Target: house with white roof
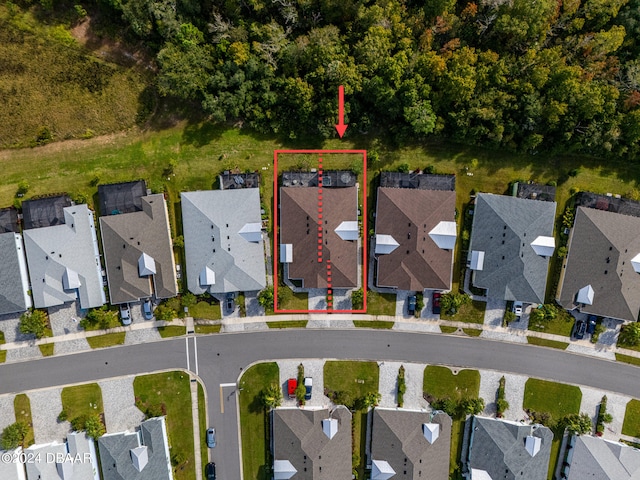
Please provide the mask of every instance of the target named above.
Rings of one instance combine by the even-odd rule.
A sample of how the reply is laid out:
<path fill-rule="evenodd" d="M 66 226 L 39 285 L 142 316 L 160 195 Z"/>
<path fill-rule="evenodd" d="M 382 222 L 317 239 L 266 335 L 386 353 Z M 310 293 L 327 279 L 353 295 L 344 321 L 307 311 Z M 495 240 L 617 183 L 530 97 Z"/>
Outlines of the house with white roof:
<path fill-rule="evenodd" d="M 100 480 L 98 470 L 98 462 L 96 454 L 94 441 L 83 432 L 73 432 L 68 435 L 65 443 L 54 442 L 49 444 L 33 445 L 25 450 L 26 458 L 33 460 L 26 463 L 27 480 Z"/>

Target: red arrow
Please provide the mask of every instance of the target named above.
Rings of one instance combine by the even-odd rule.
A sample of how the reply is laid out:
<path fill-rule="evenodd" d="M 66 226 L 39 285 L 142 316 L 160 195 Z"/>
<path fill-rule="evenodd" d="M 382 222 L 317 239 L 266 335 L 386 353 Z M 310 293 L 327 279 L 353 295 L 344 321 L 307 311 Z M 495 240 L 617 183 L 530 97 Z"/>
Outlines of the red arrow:
<path fill-rule="evenodd" d="M 344 124 L 344 88 L 341 84 L 338 88 L 338 123 L 335 127 L 337 131 L 340 138 L 342 138 L 348 126 Z"/>

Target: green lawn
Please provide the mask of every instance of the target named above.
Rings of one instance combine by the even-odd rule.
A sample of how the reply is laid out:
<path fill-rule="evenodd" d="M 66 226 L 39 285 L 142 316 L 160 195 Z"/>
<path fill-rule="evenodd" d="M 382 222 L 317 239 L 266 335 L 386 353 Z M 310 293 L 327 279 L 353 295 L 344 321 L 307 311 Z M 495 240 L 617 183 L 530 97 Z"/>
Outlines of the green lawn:
<path fill-rule="evenodd" d="M 16 422 L 22 422 L 28 425 L 29 429 L 24 441 L 24 447 L 27 447 L 35 443 L 31 410 L 29 397 L 25 394 L 18 394 L 14 399 L 14 409 Z"/>
<path fill-rule="evenodd" d="M 564 350 L 568 347 L 569 344 L 565 342 L 561 342 L 532 336 L 527 336 L 527 341 L 529 344 L 554 348 Z"/>
<path fill-rule="evenodd" d="M 622 434 L 638 438 L 640 437 L 640 400 L 633 399 L 627 403 L 622 430 Z"/>
<path fill-rule="evenodd" d="M 440 325 L 441 332 L 446 334 L 450 334 L 454 333 L 459 329 L 456 327 L 448 326 L 444 325 Z"/>
<path fill-rule="evenodd" d="M 103 415 L 104 411 L 101 389 L 97 383 L 86 384 L 64 388 L 61 393 L 62 407 L 67 414 L 67 418 L 71 421 L 76 418 L 91 414 Z"/>
<path fill-rule="evenodd" d="M 449 397 L 453 399 L 474 398 L 478 397 L 480 382 L 480 375 L 477 370 L 461 369 L 455 376 L 452 370 L 446 367 L 429 365 L 425 368 L 423 382 L 423 391 L 428 393 L 436 398 L 442 398 Z"/>
<path fill-rule="evenodd" d="M 538 412 L 546 412 L 550 414 L 554 422 L 559 420 L 568 414 L 579 413 L 580 406 L 582 395 L 580 388 L 575 386 L 535 379 L 530 379 L 526 382 L 524 395 L 523 408 Z"/>
<path fill-rule="evenodd" d="M 376 315 L 395 316 L 396 308 L 396 295 L 387 293 L 379 293 L 371 291 L 367 291 L 367 313 L 371 315 Z"/>
<path fill-rule="evenodd" d="M 444 312 L 439 315 L 442 320 L 449 320 L 467 323 L 482 324 L 484 323 L 484 316 L 486 308 L 486 303 L 480 301 L 472 300 L 472 301 L 462 305 L 456 314 L 452 316 L 444 313 Z"/>
<path fill-rule="evenodd" d="M 468 328 L 463 328 L 463 332 L 467 335 L 473 337 L 479 337 L 481 334 L 483 330 L 482 329 Z"/>
<path fill-rule="evenodd" d="M 5 338 L 4 332 L 0 331 L 0 345 L 6 343 Z"/>
<path fill-rule="evenodd" d="M 271 321 L 267 322 L 268 328 L 278 329 L 287 328 L 305 328 L 309 320 L 292 320 L 288 321 Z"/>
<path fill-rule="evenodd" d="M 622 354 L 616 353 L 616 360 L 622 362 L 640 366 L 640 358 L 626 355 Z"/>
<path fill-rule="evenodd" d="M 118 345 L 124 344 L 125 338 L 125 332 L 116 332 L 97 336 L 87 337 L 87 342 L 89 343 L 90 347 L 94 349 L 99 348 L 103 348 Z"/>
<path fill-rule="evenodd" d="M 278 291 L 279 300 L 277 306 L 279 310 L 308 310 L 308 294 L 305 292 L 296 293 L 286 286 L 279 286 Z"/>
<path fill-rule="evenodd" d="M 208 334 L 219 333 L 221 329 L 221 325 L 220 324 L 212 325 L 200 324 L 196 324 L 194 329 L 196 334 Z"/>
<path fill-rule="evenodd" d="M 208 461 L 209 450 L 205 440 L 205 432 L 208 427 L 207 422 L 207 415 L 206 417 L 207 408 L 204 390 L 201 384 L 198 381 L 198 408 L 199 426 L 201 442 L 200 443 L 201 452 L 200 452 L 203 470 L 203 476 L 204 474 L 204 469 Z M 206 479 L 206 476 L 202 477 Z"/>
<path fill-rule="evenodd" d="M 272 383 L 279 384 L 279 370 L 276 363 L 261 363 L 251 367 L 244 372 L 241 378 L 240 383 L 242 390 L 239 397 L 241 434 L 243 462 L 243 472 L 245 480 L 268 480 L 272 477 L 268 473 L 270 461 L 267 440 L 269 433 L 269 424 L 268 415 L 264 408 L 260 399 L 260 392 Z"/>
<path fill-rule="evenodd" d="M 38 346 L 40 351 L 43 356 L 52 356 L 54 352 L 54 343 L 50 343 L 46 344 L 39 344 Z"/>
<path fill-rule="evenodd" d="M 177 326 L 172 325 L 168 326 L 158 327 L 158 331 L 162 338 L 166 338 L 185 335 L 186 333 L 186 327 L 182 326 Z"/>
<path fill-rule="evenodd" d="M 6 362 L 7 351 L 5 350 L 0 350 L 0 363 L 2 363 Z"/>
<path fill-rule="evenodd" d="M 384 329 L 392 329 L 395 322 L 391 321 L 366 320 L 365 320 L 354 320 L 353 322 L 355 327 L 361 328 Z"/>
<path fill-rule="evenodd" d="M 542 322 L 535 324 L 529 323 L 529 330 L 570 337 L 575 319 L 570 314 L 564 310 L 558 309 L 557 317 L 552 320 Z"/>
<path fill-rule="evenodd" d="M 136 377 L 134 381 L 134 392 L 136 399 L 136 404 L 145 405 L 155 405 L 162 404 L 166 413 L 166 418 L 171 458 L 180 458 L 184 460 L 181 464 L 174 468 L 174 479 L 179 480 L 192 480 L 195 475 L 192 406 L 189 375 L 179 371 L 174 371 Z"/>

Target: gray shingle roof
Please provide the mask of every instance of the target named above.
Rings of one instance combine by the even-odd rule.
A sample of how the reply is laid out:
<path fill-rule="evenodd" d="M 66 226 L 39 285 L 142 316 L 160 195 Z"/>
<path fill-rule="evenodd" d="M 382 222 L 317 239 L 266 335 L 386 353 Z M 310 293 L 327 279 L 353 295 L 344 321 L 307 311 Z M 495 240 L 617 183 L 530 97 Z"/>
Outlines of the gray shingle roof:
<path fill-rule="evenodd" d="M 273 460 L 288 460 L 297 471 L 291 480 L 334 480 L 351 478 L 352 464 L 351 414 L 345 407 L 339 406 L 330 412 L 326 409 L 318 410 L 291 408 L 279 408 L 272 411 L 273 439 Z M 338 424 L 337 431 L 331 440 L 323 431 L 322 420 L 329 418 L 337 419 Z"/>
<path fill-rule="evenodd" d="M 86 205 L 77 205 L 64 208 L 63 215 L 65 222 L 54 226 L 35 228 L 23 232 L 35 308 L 50 307 L 79 299 L 81 308 L 85 309 L 102 306 L 105 302 L 100 261 L 93 214 Z M 80 284 L 79 288 L 65 289 L 64 275 L 76 273 Z"/>
<path fill-rule="evenodd" d="M 248 224 L 252 228 L 260 228 L 261 220 L 259 190 L 255 188 L 209 191 L 187 192 L 181 194 L 184 240 L 186 255 L 186 271 L 188 287 L 193 294 L 201 294 L 208 290 L 211 293 L 220 293 L 262 290 L 266 284 L 266 275 L 264 251 L 264 241 L 261 236 L 258 242 L 240 233 Z M 201 284 L 200 275 L 207 266 L 215 273 L 215 283 L 208 287 Z"/>
<path fill-rule="evenodd" d="M 410 480 L 417 480 L 427 478 L 431 480 L 448 480 L 449 474 L 450 444 L 452 419 L 442 412 L 433 414 L 431 412 L 375 408 L 373 412 L 371 448 L 371 460 L 380 460 L 388 462 L 399 478 Z M 439 424 L 438 438 L 432 443 L 428 442 L 423 431 L 423 424 Z"/>
<path fill-rule="evenodd" d="M 537 255 L 531 246 L 538 236 L 553 237 L 556 203 L 552 202 L 523 199 L 507 196 L 479 193 L 476 199 L 471 238 L 470 251 L 481 251 L 485 253 L 483 270 L 474 272 L 473 283 L 478 287 L 488 289 L 487 296 L 509 300 L 515 300 L 532 303 L 544 303 L 549 258 Z"/>
<path fill-rule="evenodd" d="M 640 274 L 635 272 L 631 260 L 640 253 L 640 218 L 621 214 L 582 207 L 578 207 L 570 236 L 568 253 L 560 284 L 558 301 L 564 308 L 571 309 L 578 307 L 584 312 L 631 321 L 637 321 L 640 310 Z M 594 296 L 592 305 L 584 305 L 576 303 L 576 295 L 579 289 L 589 285 L 593 288 Z"/>
<path fill-rule="evenodd" d="M 421 291 L 426 288 L 443 289 L 451 289 L 453 250 L 440 249 L 429 234 L 441 222 L 456 222 L 454 217 L 456 196 L 455 191 L 435 190 L 424 190 L 405 188 L 378 188 L 377 196 L 375 234 L 391 235 L 400 245 L 390 253 L 377 256 L 378 263 L 376 285 L 383 287 L 393 287 L 405 290 Z"/>
<path fill-rule="evenodd" d="M 21 235 L 14 233 L 1 233 L 0 239 L 0 315 L 24 311 L 31 306 L 31 299 L 27 293 L 29 286 L 24 249 Z"/>
<path fill-rule="evenodd" d="M 626 445 L 605 440 L 600 438 L 588 436 L 581 436 L 571 438 L 575 443 L 567 462 L 571 465 L 563 471 L 568 470 L 567 480 L 634 480 L 640 478 L 640 451 Z"/>
<path fill-rule="evenodd" d="M 539 425 L 525 425 L 503 420 L 473 416 L 468 418 L 465 430 L 465 443 L 468 447 L 467 451 L 462 453 L 463 472 L 473 469 L 487 472 L 492 479 L 509 480 L 546 480 L 553 434 L 551 430 Z M 528 436 L 541 439 L 540 449 L 533 457 L 525 448 L 525 441 Z"/>
<path fill-rule="evenodd" d="M 177 295 L 177 287 L 174 260 L 166 205 L 162 194 L 141 197 L 143 210 L 124 214 L 106 216 L 100 217 L 101 234 L 105 258 L 111 304 L 118 304 L 135 301 L 151 296 L 155 292 L 156 298 L 169 298 Z M 155 261 L 156 275 L 142 277 L 139 275 L 138 262 L 144 252 Z"/>
<path fill-rule="evenodd" d="M 170 463 L 165 422 L 164 417 L 150 419 L 141 423 L 139 432 L 132 433 L 128 432 L 104 435 L 98 439 L 98 443 L 102 469 L 102 480 L 169 480 L 173 479 Z M 131 451 L 141 446 L 146 446 L 148 455 L 148 462 L 141 471 L 137 470 L 132 460 Z"/>

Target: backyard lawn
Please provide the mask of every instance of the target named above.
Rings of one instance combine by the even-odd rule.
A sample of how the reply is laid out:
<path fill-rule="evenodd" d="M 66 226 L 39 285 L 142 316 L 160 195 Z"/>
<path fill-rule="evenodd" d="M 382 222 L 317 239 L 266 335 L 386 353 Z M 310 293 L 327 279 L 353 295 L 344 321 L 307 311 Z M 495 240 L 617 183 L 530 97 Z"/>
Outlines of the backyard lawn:
<path fill-rule="evenodd" d="M 367 313 L 371 315 L 376 315 L 395 316 L 396 308 L 396 295 L 387 293 L 379 293 L 371 291 L 367 291 Z"/>
<path fill-rule="evenodd" d="M 22 422 L 28 426 L 28 432 L 24 439 L 24 447 L 27 447 L 35 443 L 31 410 L 29 397 L 25 394 L 18 394 L 14 399 L 14 409 L 16 422 Z"/>
<path fill-rule="evenodd" d="M 267 439 L 269 431 L 269 422 L 268 413 L 265 409 L 260 398 L 261 391 L 273 383 L 279 384 L 279 370 L 276 363 L 261 363 L 251 367 L 244 372 L 240 380 L 242 390 L 239 397 L 241 434 L 243 462 L 243 472 L 245 480 L 268 480 L 272 477 L 268 474 L 270 462 Z"/>
<path fill-rule="evenodd" d="M 174 479 L 179 480 L 192 480 L 195 476 L 194 448 L 193 431 L 192 406 L 189 375 L 179 371 L 174 371 L 150 375 L 139 376 L 134 379 L 134 392 L 136 399 L 136 406 L 144 411 L 150 407 L 154 408 L 159 407 L 166 415 L 167 432 L 171 458 L 184 460 L 174 468 Z"/>
<path fill-rule="evenodd" d="M 101 389 L 97 383 L 92 383 L 75 386 L 67 387 L 62 390 L 61 397 L 63 410 L 66 414 L 67 418 L 71 421 L 76 418 L 92 414 L 103 415 L 104 411 Z"/>
<path fill-rule="evenodd" d="M 640 400 L 633 399 L 627 404 L 626 408 L 624 420 L 622 430 L 622 435 L 628 435 L 633 437 L 640 438 Z"/>
<path fill-rule="evenodd" d="M 466 323 L 483 324 L 486 307 L 486 303 L 480 301 L 472 300 L 472 301 L 462 305 L 456 314 L 452 316 L 441 312 L 440 318 L 443 320 L 448 320 L 462 322 Z"/>

